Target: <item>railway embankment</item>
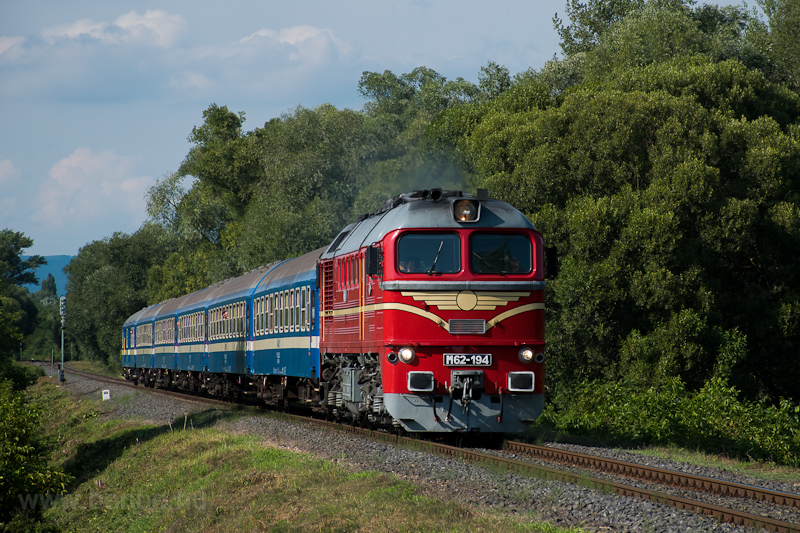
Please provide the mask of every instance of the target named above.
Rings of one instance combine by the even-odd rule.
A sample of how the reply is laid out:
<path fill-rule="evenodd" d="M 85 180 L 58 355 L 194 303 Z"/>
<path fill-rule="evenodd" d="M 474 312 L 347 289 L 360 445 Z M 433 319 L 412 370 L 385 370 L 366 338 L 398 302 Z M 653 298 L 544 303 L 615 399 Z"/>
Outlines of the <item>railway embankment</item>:
<path fill-rule="evenodd" d="M 316 428 L 230 405 L 201 403 L 193 400 L 167 397 L 69 375 L 61 388 L 47 382 L 34 389 L 50 413 L 46 422 L 54 442 L 54 459 L 76 478 L 68 493 L 44 513 L 46 518 L 59 527 L 96 530 L 98 523 L 112 529 L 126 527 L 186 530 L 272 529 L 417 530 L 554 531 L 561 527 L 597 531 L 741 531 L 746 529 L 653 502 L 595 491 L 580 485 L 511 474 L 495 469 Z M 625 454 L 618 450 L 598 450 L 607 454 Z"/>

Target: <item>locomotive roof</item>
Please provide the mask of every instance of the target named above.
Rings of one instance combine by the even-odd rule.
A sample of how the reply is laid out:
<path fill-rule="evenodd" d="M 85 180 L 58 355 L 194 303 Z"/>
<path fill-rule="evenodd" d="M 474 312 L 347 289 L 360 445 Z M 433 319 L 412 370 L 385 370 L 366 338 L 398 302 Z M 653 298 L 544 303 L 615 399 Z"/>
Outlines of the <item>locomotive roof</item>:
<path fill-rule="evenodd" d="M 380 241 L 389 232 L 400 229 L 415 228 L 469 229 L 474 228 L 520 228 L 535 229 L 532 223 L 519 211 L 507 203 L 499 200 L 479 199 L 481 206 L 480 220 L 472 222 L 458 222 L 453 215 L 453 203 L 460 199 L 475 199 L 474 196 L 457 191 L 435 191 L 415 191 L 397 196 L 387 201 L 381 208 L 370 214 L 360 217 L 353 223 L 344 228 L 320 258 L 325 259 L 355 251 L 362 247 Z"/>

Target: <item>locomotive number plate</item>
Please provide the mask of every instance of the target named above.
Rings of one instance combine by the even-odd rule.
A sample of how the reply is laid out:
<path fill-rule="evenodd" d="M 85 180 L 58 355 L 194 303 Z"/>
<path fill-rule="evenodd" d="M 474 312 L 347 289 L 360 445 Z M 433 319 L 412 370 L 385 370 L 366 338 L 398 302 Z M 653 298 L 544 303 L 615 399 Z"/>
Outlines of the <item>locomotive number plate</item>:
<path fill-rule="evenodd" d="M 490 366 L 492 363 L 492 354 L 470 354 L 444 353 L 444 366 Z"/>

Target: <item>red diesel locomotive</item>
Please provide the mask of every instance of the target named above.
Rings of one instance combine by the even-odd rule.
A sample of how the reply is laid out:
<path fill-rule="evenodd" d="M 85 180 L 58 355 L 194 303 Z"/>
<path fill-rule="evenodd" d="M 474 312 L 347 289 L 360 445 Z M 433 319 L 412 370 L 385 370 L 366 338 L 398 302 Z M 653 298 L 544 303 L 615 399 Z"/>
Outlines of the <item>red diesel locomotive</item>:
<path fill-rule="evenodd" d="M 341 384 L 339 405 L 346 406 L 353 415 L 389 422 L 409 432 L 455 432 L 514 433 L 523 431 L 542 412 L 544 383 L 544 267 L 542 238 L 528 219 L 507 203 L 488 199 L 482 189 L 477 197 L 437 189 L 404 194 L 387 201 L 382 208 L 346 227 L 319 259 L 321 324 L 319 345 L 322 368 L 337 372 Z"/>

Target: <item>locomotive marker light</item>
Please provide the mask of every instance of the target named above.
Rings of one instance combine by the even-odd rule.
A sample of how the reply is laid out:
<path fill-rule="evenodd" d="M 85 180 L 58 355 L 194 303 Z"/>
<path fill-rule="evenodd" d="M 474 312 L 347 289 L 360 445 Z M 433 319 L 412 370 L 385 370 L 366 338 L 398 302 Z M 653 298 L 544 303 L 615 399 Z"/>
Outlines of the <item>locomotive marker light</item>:
<path fill-rule="evenodd" d="M 398 350 L 398 355 L 400 359 L 405 363 L 411 363 L 415 358 L 415 352 L 413 348 L 409 347 L 404 347 Z"/>
<path fill-rule="evenodd" d="M 464 199 L 453 202 L 454 219 L 460 222 L 476 222 L 479 220 L 480 212 L 480 204 L 477 200 L 467 199 Z"/>
<path fill-rule="evenodd" d="M 534 358 L 534 354 L 532 349 L 524 347 L 519 350 L 519 356 L 520 360 L 524 363 L 528 363 Z"/>

